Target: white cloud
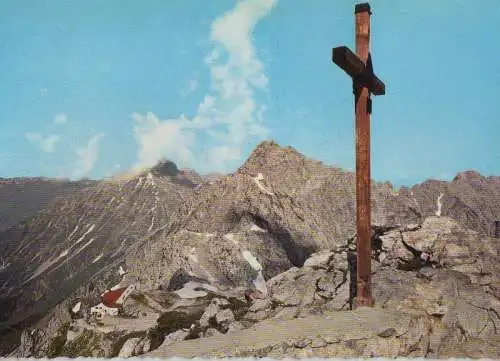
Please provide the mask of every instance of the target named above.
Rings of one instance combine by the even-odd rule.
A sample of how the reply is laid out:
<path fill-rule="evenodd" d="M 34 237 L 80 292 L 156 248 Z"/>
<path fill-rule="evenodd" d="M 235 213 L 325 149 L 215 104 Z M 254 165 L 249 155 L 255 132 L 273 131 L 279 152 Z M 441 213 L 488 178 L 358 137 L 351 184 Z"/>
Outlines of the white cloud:
<path fill-rule="evenodd" d="M 105 135 L 101 133 L 93 136 L 89 139 L 85 147 L 78 147 L 76 151 L 78 156 L 78 160 L 76 166 L 73 171 L 72 176 L 74 178 L 80 178 L 87 175 L 91 172 L 95 165 L 98 160 L 99 148 L 99 143 L 100 139 Z"/>
<path fill-rule="evenodd" d="M 39 133 L 30 132 L 25 134 L 25 138 L 29 141 L 39 146 L 41 150 L 45 153 L 53 153 L 55 149 L 55 147 L 57 143 L 60 139 L 58 135 L 53 135 L 43 136 L 43 135 Z"/>
<path fill-rule="evenodd" d="M 135 137 L 139 147 L 138 157 L 136 166 L 141 167 L 152 166 L 163 156 L 177 162 L 179 166 L 193 168 L 201 172 L 218 171 L 228 171 L 235 161 L 241 160 L 242 150 L 249 137 L 265 137 L 268 131 L 262 124 L 265 106 L 259 102 L 255 95 L 256 90 L 265 91 L 268 83 L 261 61 L 257 57 L 252 38 L 252 32 L 258 21 L 269 13 L 276 3 L 276 0 L 246 0 L 240 2 L 231 10 L 215 20 L 212 24 L 210 37 L 214 45 L 213 51 L 204 59 L 210 71 L 211 89 L 199 105 L 195 116 L 188 120 L 184 115 L 173 119 L 161 120 L 152 113 L 144 115 L 133 113 Z M 201 136 L 208 135 L 208 141 Z M 207 144 L 200 145 L 201 141 Z"/>
<path fill-rule="evenodd" d="M 140 114 L 134 113 L 133 117 L 136 123 L 134 130 L 135 138 L 140 147 L 137 167 L 149 166 L 154 165 L 162 156 L 168 155 L 182 163 L 190 164 L 196 161 L 190 148 L 194 145 L 194 134 L 187 129 L 190 125 L 188 119 L 182 116 L 178 119 L 174 121 L 168 121 L 162 122 L 152 113 L 148 113 L 144 116 Z"/>
<path fill-rule="evenodd" d="M 54 123 L 59 124 L 66 124 L 68 119 L 66 114 L 60 113 L 62 114 L 57 114 L 54 118 Z"/>

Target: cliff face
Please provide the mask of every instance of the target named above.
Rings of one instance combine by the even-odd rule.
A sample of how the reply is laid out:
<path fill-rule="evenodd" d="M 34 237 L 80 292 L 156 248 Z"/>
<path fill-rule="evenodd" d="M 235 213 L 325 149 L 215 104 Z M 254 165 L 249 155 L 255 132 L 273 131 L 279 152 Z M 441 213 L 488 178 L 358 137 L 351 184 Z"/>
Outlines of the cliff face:
<path fill-rule="evenodd" d="M 404 202 L 411 205 L 423 216 L 428 216 L 438 214 L 451 217 L 466 227 L 477 231 L 485 235 L 495 236 L 495 221 L 500 220 L 500 177 L 485 177 L 474 171 L 465 171 L 460 173 L 450 182 L 430 180 L 410 188 L 401 188 L 399 196 Z"/>

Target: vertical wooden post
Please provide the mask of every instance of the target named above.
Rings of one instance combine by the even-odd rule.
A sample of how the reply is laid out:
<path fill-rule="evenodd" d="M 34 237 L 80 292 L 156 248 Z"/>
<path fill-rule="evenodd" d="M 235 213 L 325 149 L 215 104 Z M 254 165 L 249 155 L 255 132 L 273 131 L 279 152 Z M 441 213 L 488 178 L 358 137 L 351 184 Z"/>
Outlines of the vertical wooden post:
<path fill-rule="evenodd" d="M 385 95 L 385 84 L 374 74 L 370 52 L 370 21 L 371 9 L 369 3 L 364 3 L 355 5 L 356 41 L 356 55 L 346 46 L 337 47 L 332 49 L 332 61 L 347 73 L 353 79 L 353 89 L 355 97 L 356 131 L 356 213 L 357 235 L 357 277 L 356 298 L 353 306 L 373 306 L 371 278 L 371 215 L 370 211 L 371 199 L 370 168 L 370 115 L 372 111 L 371 102 L 371 95 Z"/>
<path fill-rule="evenodd" d="M 371 197 L 370 170 L 370 120 L 371 104 L 370 93 L 365 82 L 354 79 L 356 126 L 356 187 L 357 247 L 357 292 L 355 306 L 373 306 L 371 290 L 371 222 L 370 201 Z M 356 55 L 366 64 L 368 60 L 369 52 L 370 26 L 370 17 L 371 13 L 369 4 L 356 4 L 355 11 L 356 35 Z"/>

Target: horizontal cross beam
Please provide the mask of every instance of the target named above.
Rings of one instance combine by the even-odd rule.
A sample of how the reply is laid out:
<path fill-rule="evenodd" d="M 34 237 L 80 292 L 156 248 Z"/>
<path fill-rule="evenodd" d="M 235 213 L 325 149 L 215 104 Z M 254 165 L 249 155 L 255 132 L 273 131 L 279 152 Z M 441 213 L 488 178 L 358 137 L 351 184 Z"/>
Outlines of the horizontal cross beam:
<path fill-rule="evenodd" d="M 359 82 L 359 85 L 367 87 L 369 91 L 375 95 L 385 95 L 385 85 L 373 72 L 370 64 L 365 65 L 363 61 L 346 46 L 341 46 L 332 49 L 332 61 L 341 68 L 355 81 Z"/>

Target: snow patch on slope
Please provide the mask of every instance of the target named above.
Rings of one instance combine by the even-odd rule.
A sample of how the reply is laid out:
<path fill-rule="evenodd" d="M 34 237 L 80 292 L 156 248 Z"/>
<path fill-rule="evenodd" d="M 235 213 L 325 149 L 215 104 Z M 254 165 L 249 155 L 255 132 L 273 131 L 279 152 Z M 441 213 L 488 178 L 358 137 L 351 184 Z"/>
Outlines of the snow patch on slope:
<path fill-rule="evenodd" d="M 254 224 L 252 224 L 250 228 L 250 231 L 258 232 L 262 232 L 263 233 L 267 232 L 267 230 L 259 227 L 260 226 L 258 226 Z"/>
<path fill-rule="evenodd" d="M 255 288 L 265 296 L 267 296 L 268 291 L 266 282 L 263 276 L 262 271 L 259 271 L 259 272 L 256 279 L 253 282 Z"/>
<path fill-rule="evenodd" d="M 2 260 L 2 263 L 0 265 L 0 272 L 1 272 L 6 269 L 10 266 L 10 263 L 9 263 L 4 260 Z"/>
<path fill-rule="evenodd" d="M 267 291 L 268 293 L 266 282 L 263 276 L 262 271 L 262 266 L 251 252 L 247 250 L 242 250 L 242 254 L 244 258 L 250 265 L 254 270 L 258 271 L 258 274 L 255 280 L 253 280 L 253 283 L 257 290 L 262 293 L 262 294 L 267 295 Z"/>
<path fill-rule="evenodd" d="M 74 313 L 78 313 L 80 311 L 81 307 L 81 302 L 79 302 L 72 308 L 72 312 Z"/>
<path fill-rule="evenodd" d="M 232 242 L 240 249 L 242 256 L 249 264 L 254 270 L 258 272 L 258 274 L 255 280 L 252 281 L 257 290 L 267 296 L 267 291 L 268 293 L 266 282 L 263 276 L 262 271 L 263 267 L 262 266 L 257 259 L 249 250 L 242 248 L 240 244 L 233 233 L 228 233 L 224 235 L 224 238 Z M 261 229 L 255 225 L 261 231 L 266 231 Z"/>
<path fill-rule="evenodd" d="M 192 247 L 191 252 L 188 256 L 189 259 L 193 261 L 193 262 L 197 264 L 199 263 L 199 259 L 197 255 L 196 254 L 196 248 L 194 247 Z"/>
<path fill-rule="evenodd" d="M 82 304 L 83 303 L 79 302 L 75 305 L 74 305 L 72 309 L 70 310 L 74 312 L 72 313 L 78 313 L 78 311 L 80 311 L 81 306 L 82 308 Z"/>
<path fill-rule="evenodd" d="M 68 253 L 68 249 L 66 249 L 57 257 L 53 259 L 49 260 L 48 260 L 40 265 L 34 272 L 30 278 L 26 280 L 23 284 L 27 283 L 28 282 L 37 277 L 48 269 L 53 265 L 58 262 L 61 258 L 65 257 Z"/>
<path fill-rule="evenodd" d="M 148 233 L 151 232 L 152 229 L 154 225 L 155 216 L 153 214 L 151 221 L 151 223 L 148 229 Z M 153 209 L 154 210 L 156 207 Z"/>
<path fill-rule="evenodd" d="M 122 268 L 124 267 L 120 266 L 118 272 L 120 276 L 122 276 L 126 274 L 126 271 Z"/>
<path fill-rule="evenodd" d="M 78 254 L 82 251 L 94 241 L 94 238 L 92 238 L 86 243 L 71 256 L 72 258 Z"/>
<path fill-rule="evenodd" d="M 68 237 L 70 240 L 71 238 L 76 232 L 79 228 L 79 225 L 76 225 L 74 229 L 70 235 Z"/>
<path fill-rule="evenodd" d="M 188 299 L 192 298 L 205 297 L 208 293 L 204 291 L 198 289 L 210 290 L 208 291 L 217 292 L 217 288 L 211 285 L 203 283 L 192 281 L 188 281 L 181 290 L 174 291 L 179 297 Z"/>
<path fill-rule="evenodd" d="M 237 246 L 239 246 L 239 242 L 235 239 L 234 234 L 230 233 L 228 233 L 224 235 L 224 238 L 232 242 Z"/>
<path fill-rule="evenodd" d="M 95 227 L 95 224 L 91 224 L 93 225 L 90 225 L 86 232 L 75 242 L 75 245 L 79 244 Z"/>
<path fill-rule="evenodd" d="M 439 197 L 437 199 L 437 207 L 436 216 L 440 217 L 442 212 L 442 201 L 443 193 L 440 193 Z"/>
<path fill-rule="evenodd" d="M 275 195 L 262 185 L 261 181 L 264 180 L 262 173 L 258 173 L 257 176 L 252 178 L 256 184 L 259 189 L 265 193 L 269 195 Z"/>
<path fill-rule="evenodd" d="M 261 265 L 256 258 L 251 252 L 247 250 L 243 250 L 242 253 L 243 258 L 246 260 L 255 271 L 260 271 L 262 270 L 262 266 Z"/>
<path fill-rule="evenodd" d="M 91 262 L 92 264 L 95 263 L 101 259 L 104 255 L 105 254 L 101 253 Z"/>

